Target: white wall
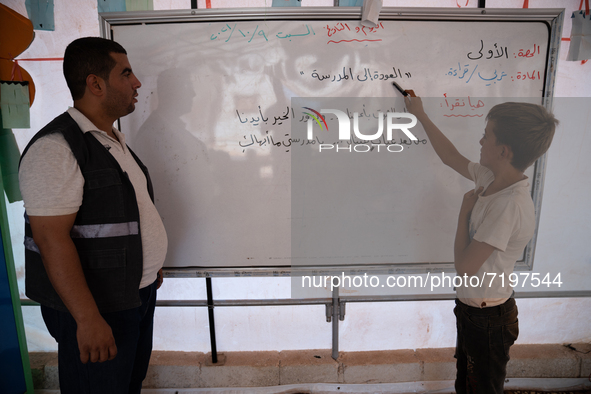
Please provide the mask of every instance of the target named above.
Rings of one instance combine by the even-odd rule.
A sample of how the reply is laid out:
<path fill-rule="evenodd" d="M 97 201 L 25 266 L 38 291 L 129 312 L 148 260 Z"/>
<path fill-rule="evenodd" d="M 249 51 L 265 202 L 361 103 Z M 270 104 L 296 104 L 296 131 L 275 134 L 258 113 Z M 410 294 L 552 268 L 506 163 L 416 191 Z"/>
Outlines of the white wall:
<path fill-rule="evenodd" d="M 575 258 L 591 265 L 591 211 L 586 203 L 591 192 L 589 178 L 591 142 L 589 126 L 591 122 L 586 121 L 587 130 L 564 130 L 557 135 L 549 153 L 536 259 L 543 259 L 559 265 Z M 415 302 L 348 304 L 345 321 L 340 323 L 340 350 L 347 351 L 449 347 L 455 346 L 455 324 L 452 301 Z M 325 321 L 324 306 L 216 308 L 216 332 L 219 351 L 235 351 L 331 348 L 331 325 Z M 521 323 L 518 343 L 570 343 L 591 341 L 591 327 L 587 321 L 591 309 L 591 298 L 563 299 L 518 299 Z M 61 57 L 67 44 L 76 38 L 99 34 L 96 0 L 55 1 L 56 31 L 36 31 L 36 37 L 30 48 L 21 55 L 20 59 Z M 31 129 L 14 130 L 19 146 L 23 148 L 34 133 L 72 104 L 61 70 L 61 62 L 23 62 L 21 64 L 32 76 L 37 86 L 37 96 L 31 111 Z M 157 308 L 154 348 L 158 350 L 209 351 L 209 334 L 206 308 L 164 308 Z M 290 298 L 290 278 L 214 278 L 214 299 L 249 298 Z M 568 44 L 565 40 L 561 48 L 555 97 L 591 97 L 591 63 L 565 62 Z M 37 307 L 23 307 L 29 351 L 48 351 L 58 349 L 45 329 Z M 159 299 L 205 299 L 205 279 L 167 279 L 159 295 Z M 22 203 L 14 203 L 9 208 L 20 291 L 24 298 L 24 270 L 22 240 Z M 476 7 L 477 0 L 413 1 L 384 0 L 384 6 Z M 547 8 L 563 7 L 567 9 L 563 36 L 570 36 L 570 12 L 578 8 L 580 0 L 560 1 L 538 0 L 531 5 Z M 214 7 L 270 5 L 271 0 L 210 0 Z M 154 0 L 155 9 L 189 8 L 190 0 Z M 487 0 L 487 7 L 522 7 L 523 0 Z M 1 0 L 1 2 L 26 16 L 23 0 Z M 333 0 L 303 0 L 303 6 L 332 5 Z M 205 7 L 205 0 L 199 0 L 199 7 Z M 567 166 L 572 159 L 576 165 Z"/>

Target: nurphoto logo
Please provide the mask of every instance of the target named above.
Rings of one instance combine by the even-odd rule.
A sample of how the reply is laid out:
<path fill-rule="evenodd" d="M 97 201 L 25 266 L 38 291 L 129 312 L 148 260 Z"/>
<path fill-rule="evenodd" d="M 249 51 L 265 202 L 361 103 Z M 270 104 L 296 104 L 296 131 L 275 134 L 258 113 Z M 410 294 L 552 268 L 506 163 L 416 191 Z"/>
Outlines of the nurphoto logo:
<path fill-rule="evenodd" d="M 345 146 L 339 146 L 338 143 L 319 143 L 319 152 L 329 150 L 354 152 L 368 152 L 375 148 L 379 152 L 380 148 L 385 149 L 390 152 L 402 152 L 403 146 L 397 143 L 387 143 L 393 140 L 393 130 L 401 130 L 411 141 L 418 141 L 417 137 L 409 130 L 417 124 L 417 118 L 411 113 L 386 112 L 385 117 L 383 112 L 378 112 L 378 128 L 376 132 L 372 134 L 363 134 L 359 128 L 359 116 L 358 112 L 353 112 L 353 123 L 351 128 L 351 120 L 349 116 L 346 112 L 335 109 L 322 109 L 318 111 L 308 107 L 302 107 L 311 112 L 303 112 L 310 117 L 307 121 L 307 140 L 314 140 L 314 122 L 318 125 L 321 131 L 328 131 L 328 127 L 324 114 L 331 114 L 336 115 L 338 122 L 338 139 L 341 141 L 354 141 L 351 131 L 356 139 L 366 141 L 365 143 L 352 143 Z M 384 131 L 384 118 L 386 121 L 386 143 L 375 143 L 374 141 L 378 140 L 383 137 Z M 410 123 L 395 123 L 395 119 L 402 119 L 400 118 L 411 119 Z"/>

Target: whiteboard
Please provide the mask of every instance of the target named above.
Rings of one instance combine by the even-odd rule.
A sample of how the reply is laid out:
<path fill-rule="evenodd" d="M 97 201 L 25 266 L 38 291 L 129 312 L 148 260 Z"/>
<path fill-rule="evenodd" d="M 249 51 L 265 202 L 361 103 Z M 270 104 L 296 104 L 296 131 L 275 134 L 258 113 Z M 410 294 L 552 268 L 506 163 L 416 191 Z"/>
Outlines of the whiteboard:
<path fill-rule="evenodd" d="M 295 128 L 307 122 L 303 107 L 322 105 L 328 97 L 351 101 L 351 107 L 368 113 L 405 111 L 401 97 L 391 86 L 392 80 L 422 96 L 429 114 L 464 155 L 477 162 L 486 113 L 495 104 L 509 100 L 539 102 L 552 95 L 552 82 L 559 10 L 547 11 L 542 18 L 526 11 L 481 15 L 462 9 L 454 17 L 427 10 L 411 16 L 386 7 L 376 29 L 363 28 L 350 11 L 316 10 L 294 15 L 266 10 L 246 16 L 243 11 L 170 13 L 114 14 L 104 20 L 106 34 L 126 47 L 133 70 L 142 83 L 135 112 L 120 120 L 129 145 L 149 167 L 155 189 L 157 206 L 170 237 L 166 267 L 285 267 L 297 262 L 314 266 L 396 265 L 410 268 L 451 262 L 456 222 L 462 195 L 473 185 L 439 162 L 420 125 L 412 129 L 422 144 L 409 146 L 396 154 L 335 156 L 347 162 L 345 171 L 327 158 L 329 165 L 318 168 L 306 156 L 313 148 L 296 141 Z M 536 205 L 539 210 L 544 172 L 543 160 L 528 170 Z M 532 266 L 535 238 L 524 255 L 524 263 Z M 312 183 L 306 173 L 315 173 Z"/>

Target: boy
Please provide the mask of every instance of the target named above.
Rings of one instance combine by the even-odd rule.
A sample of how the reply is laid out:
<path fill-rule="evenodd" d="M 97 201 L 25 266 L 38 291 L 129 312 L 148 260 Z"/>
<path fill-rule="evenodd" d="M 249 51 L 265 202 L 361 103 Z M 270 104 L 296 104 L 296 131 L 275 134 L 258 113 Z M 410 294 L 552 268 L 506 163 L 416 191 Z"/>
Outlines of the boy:
<path fill-rule="evenodd" d="M 458 276 L 477 276 L 481 278 L 486 273 L 496 273 L 495 279 L 481 287 L 473 287 L 466 283 L 456 289 L 457 293 L 455 312 L 457 324 L 457 375 L 455 385 L 456 393 L 502 393 L 510 347 L 518 336 L 517 309 L 508 278 L 512 272 L 516 261 L 533 235 L 535 226 L 535 214 L 525 170 L 549 148 L 558 121 L 542 106 L 525 103 L 503 103 L 492 108 L 486 118 L 487 122 L 481 144 L 480 164 L 471 162 L 460 153 L 429 118 L 425 112 L 420 98 L 404 98 L 408 111 L 416 116 L 423 126 L 436 152 L 443 162 L 465 177 L 475 182 L 475 189 L 465 193 L 460 211 L 454 247 L 454 263 Z M 500 275 L 504 275 L 505 280 L 498 279 Z"/>

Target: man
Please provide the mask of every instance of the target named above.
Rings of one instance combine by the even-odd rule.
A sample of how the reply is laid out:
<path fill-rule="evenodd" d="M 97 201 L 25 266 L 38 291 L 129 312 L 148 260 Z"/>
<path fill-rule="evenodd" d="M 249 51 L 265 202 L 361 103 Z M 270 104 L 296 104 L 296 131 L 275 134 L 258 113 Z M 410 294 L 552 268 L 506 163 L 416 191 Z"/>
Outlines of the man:
<path fill-rule="evenodd" d="M 100 38 L 90 37 L 76 40 L 67 47 L 64 57 L 64 75 L 74 101 L 74 107 L 57 117 L 34 136 L 21 157 L 19 177 L 26 213 L 25 235 L 26 295 L 40 304 L 43 317 L 49 331 L 58 343 L 60 388 L 62 393 L 140 393 L 150 359 L 156 290 L 162 283 L 161 269 L 166 254 L 167 239 L 163 224 L 154 206 L 151 182 L 146 168 L 125 143 L 124 136 L 112 125 L 116 120 L 134 111 L 140 82 L 133 73 L 124 49 L 116 42 Z"/>

